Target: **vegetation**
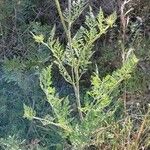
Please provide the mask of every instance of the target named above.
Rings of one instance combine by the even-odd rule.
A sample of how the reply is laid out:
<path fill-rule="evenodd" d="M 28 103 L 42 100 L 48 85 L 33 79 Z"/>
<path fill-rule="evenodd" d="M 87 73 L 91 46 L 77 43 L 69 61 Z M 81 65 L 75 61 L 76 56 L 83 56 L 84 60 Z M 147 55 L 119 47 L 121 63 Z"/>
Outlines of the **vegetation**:
<path fill-rule="evenodd" d="M 138 150 L 142 149 L 147 150 L 150 148 L 150 106 L 149 102 L 150 98 L 150 81 L 149 77 L 150 73 L 149 66 L 150 66 L 149 27 L 148 14 L 149 9 L 147 0 L 143 0 L 142 7 L 140 2 L 135 0 L 129 1 L 125 0 L 121 2 L 108 0 L 107 4 L 103 1 L 98 2 L 81 0 L 73 0 L 63 1 L 55 0 L 51 1 L 45 0 L 41 2 L 40 0 L 1 0 L 0 5 L 0 88 L 0 149 L 5 150 L 109 150 Z"/>

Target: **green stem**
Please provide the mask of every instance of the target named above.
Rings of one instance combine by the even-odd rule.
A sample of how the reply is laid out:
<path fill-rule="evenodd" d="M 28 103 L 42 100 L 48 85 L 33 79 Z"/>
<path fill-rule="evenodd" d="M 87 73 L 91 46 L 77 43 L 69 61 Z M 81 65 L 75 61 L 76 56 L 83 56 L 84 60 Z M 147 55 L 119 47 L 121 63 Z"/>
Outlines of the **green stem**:
<path fill-rule="evenodd" d="M 68 37 L 68 33 L 67 28 L 65 22 L 65 20 L 62 13 L 60 5 L 59 0 L 55 0 L 56 5 L 57 9 L 58 12 L 62 23 L 64 29 L 66 34 L 67 34 Z"/>
<path fill-rule="evenodd" d="M 68 132 L 72 132 L 72 129 L 71 129 L 65 125 L 63 125 L 59 123 L 55 123 L 51 121 L 37 117 L 33 117 L 33 119 L 38 120 L 42 122 L 44 121 L 48 123 L 49 124 L 53 125 L 62 129 Z"/>
<path fill-rule="evenodd" d="M 76 102 L 79 115 L 80 121 L 84 120 L 83 119 L 83 115 L 81 110 L 81 106 L 80 93 L 80 87 L 79 83 L 80 77 L 79 76 L 78 67 L 75 67 L 75 71 L 74 69 L 75 73 L 76 83 L 74 87 L 74 90 L 76 98 Z"/>

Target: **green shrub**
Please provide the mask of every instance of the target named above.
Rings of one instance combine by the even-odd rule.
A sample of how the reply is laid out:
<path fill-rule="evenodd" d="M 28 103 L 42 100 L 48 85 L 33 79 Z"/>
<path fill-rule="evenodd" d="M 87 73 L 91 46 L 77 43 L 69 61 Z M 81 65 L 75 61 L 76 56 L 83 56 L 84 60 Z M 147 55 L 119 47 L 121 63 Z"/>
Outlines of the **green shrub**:
<path fill-rule="evenodd" d="M 52 114 L 50 116 L 49 114 L 42 118 L 37 116 L 35 111 L 31 108 L 25 105 L 24 106 L 24 117 L 33 120 L 38 120 L 42 122 L 45 126 L 49 125 L 55 129 L 58 133 L 62 135 L 65 144 L 65 139 L 69 139 L 71 143 L 70 149 L 85 149 L 85 147 L 89 145 L 94 137 L 93 134 L 97 129 L 105 127 L 107 123 L 112 123 L 115 119 L 115 113 L 119 105 L 117 100 L 113 101 L 116 96 L 115 91 L 117 90 L 119 85 L 125 80 L 129 78 L 136 65 L 138 60 L 130 49 L 125 58 L 124 62 L 121 68 L 116 70 L 112 74 L 107 76 L 101 80 L 97 72 L 92 77 L 91 81 L 92 85 L 91 89 L 87 93 L 91 99 L 82 101 L 80 95 L 80 78 L 85 72 L 88 68 L 88 64 L 91 64 L 90 59 L 93 53 L 92 49 L 95 41 L 111 27 L 112 27 L 115 21 L 116 17 L 115 13 L 105 18 L 101 9 L 97 17 L 94 16 L 91 9 L 87 17 L 86 15 L 85 27 L 81 26 L 77 32 L 72 38 L 71 31 L 71 26 L 76 19 L 80 12 L 80 8 L 77 14 L 77 6 L 80 5 L 80 1 L 73 5 L 70 3 L 69 7 L 67 11 L 63 15 L 60 8 L 59 2 L 56 0 L 56 3 L 61 20 L 64 27 L 68 42 L 66 46 L 61 44 L 58 39 L 54 39 L 55 30 L 55 26 L 53 29 L 47 43 L 44 42 L 45 40 L 43 35 L 33 35 L 35 41 L 39 43 L 44 45 L 50 49 L 55 59 L 54 62 L 58 67 L 61 74 L 68 83 L 71 84 L 74 90 L 75 98 L 75 109 L 78 114 L 78 119 L 71 115 L 72 111 L 72 104 L 69 103 L 68 97 L 64 98 L 61 98 L 56 94 L 55 89 L 52 85 L 52 78 L 51 69 L 53 66 L 48 67 L 42 71 L 40 79 L 40 84 L 47 98 L 47 100 L 50 105 L 52 110 Z M 64 149 L 67 147 L 63 144 Z M 69 13 L 66 18 L 66 13 Z"/>

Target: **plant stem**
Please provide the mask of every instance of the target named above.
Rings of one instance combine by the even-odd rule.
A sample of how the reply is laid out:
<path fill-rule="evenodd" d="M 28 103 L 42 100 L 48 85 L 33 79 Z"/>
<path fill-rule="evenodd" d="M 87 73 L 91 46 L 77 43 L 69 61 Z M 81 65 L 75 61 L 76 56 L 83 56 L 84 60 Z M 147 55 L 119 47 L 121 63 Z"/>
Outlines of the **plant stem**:
<path fill-rule="evenodd" d="M 44 121 L 48 123 L 49 124 L 53 125 L 62 129 L 68 132 L 72 132 L 72 130 L 68 127 L 66 125 L 58 124 L 60 123 L 55 123 L 51 121 L 37 117 L 33 117 L 33 119 L 38 120 L 42 122 L 44 122 Z"/>
<path fill-rule="evenodd" d="M 150 110 L 150 108 L 147 113 L 145 115 L 144 119 L 138 132 L 138 134 L 135 142 L 135 146 L 137 150 L 138 150 L 138 147 L 141 136 L 142 135 L 146 124 L 149 116 Z"/>
<path fill-rule="evenodd" d="M 59 0 L 55 0 L 56 5 L 57 9 L 58 12 L 62 23 L 64 29 L 66 34 L 67 34 L 68 37 L 68 33 L 67 29 L 63 15 L 61 9 L 60 5 Z"/>
<path fill-rule="evenodd" d="M 77 64 L 75 63 L 73 58 L 73 60 L 72 63 L 72 69 L 71 67 L 72 72 L 72 76 L 74 91 L 75 94 L 77 107 L 79 115 L 80 121 L 84 120 L 83 119 L 83 117 L 81 109 L 80 94 L 79 79 L 79 74 L 78 70 L 79 68 Z M 72 48 L 72 44 L 71 31 L 71 24 L 72 26 L 71 17 L 71 0 L 68 0 L 68 5 L 69 15 L 68 30 L 68 38 L 69 50 L 70 48 L 72 55 L 72 59 L 73 57 L 74 58 L 74 53 Z"/>
<path fill-rule="evenodd" d="M 80 68 L 76 67 L 75 66 L 75 71 L 74 69 L 75 73 L 76 83 L 74 87 L 74 90 L 76 98 L 77 107 L 79 115 L 80 121 L 84 120 L 83 119 L 83 115 L 81 109 L 81 105 L 80 94 L 80 90 L 79 79 L 80 81 L 78 69 Z"/>

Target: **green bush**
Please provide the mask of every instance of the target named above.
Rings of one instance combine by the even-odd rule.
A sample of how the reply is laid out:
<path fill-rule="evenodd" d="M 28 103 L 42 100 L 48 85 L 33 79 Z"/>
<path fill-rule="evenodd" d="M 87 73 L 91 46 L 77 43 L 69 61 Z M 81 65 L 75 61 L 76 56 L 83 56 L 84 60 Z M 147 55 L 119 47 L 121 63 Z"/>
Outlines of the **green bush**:
<path fill-rule="evenodd" d="M 118 96 L 116 92 L 123 81 L 129 78 L 135 67 L 138 61 L 132 50 L 129 50 L 126 55 L 124 62 L 121 68 L 116 70 L 112 74 L 107 76 L 101 80 L 98 74 L 98 70 L 92 77 L 91 81 L 92 87 L 86 94 L 90 97 L 82 102 L 80 95 L 80 78 L 85 72 L 88 68 L 92 54 L 92 48 L 95 41 L 103 34 L 105 34 L 108 29 L 113 26 L 116 17 L 114 13 L 106 18 L 105 18 L 101 9 L 97 17 L 95 17 L 90 8 L 90 12 L 86 19 L 85 23 L 86 27 L 81 26 L 81 27 L 73 37 L 71 35 L 71 26 L 76 19 L 76 12 L 74 11 L 79 4 L 72 5 L 68 8 L 67 13 L 75 12 L 75 14 L 69 14 L 69 18 L 62 14 L 59 3 L 57 0 L 56 1 L 57 8 L 68 39 L 68 43 L 65 47 L 58 41 L 60 40 L 54 38 L 55 27 L 52 29 L 50 38 L 49 38 L 47 43 L 43 42 L 46 40 L 42 34 L 38 35 L 33 35 L 36 42 L 44 45 L 50 49 L 55 59 L 54 62 L 58 67 L 61 74 L 68 83 L 71 84 L 74 90 L 75 98 L 75 110 L 72 110 L 72 104 L 70 104 L 68 97 L 64 98 L 60 98 L 56 93 L 55 89 L 52 85 L 52 78 L 51 69 L 53 66 L 48 67 L 41 72 L 40 80 L 40 84 L 47 98 L 47 100 L 51 107 L 52 114 L 48 114 L 41 118 L 37 116 L 35 110 L 28 106 L 24 105 L 24 117 L 30 120 L 38 120 L 43 123 L 44 127 L 49 125 L 55 129 L 59 134 L 61 134 L 64 141 L 62 144 L 63 149 L 65 149 L 69 146 L 71 150 L 72 149 L 84 149 L 92 143 L 95 139 L 94 132 L 99 129 L 104 128 L 115 121 L 115 114 L 118 109 L 119 105 L 119 101 L 117 99 Z M 64 143 L 68 142 L 64 139 L 68 139 L 71 144 L 67 146 Z M 106 134 L 104 137 L 109 139 L 110 134 Z M 78 119 L 74 117 L 75 111 L 78 115 Z M 105 140 L 102 137 L 101 140 Z M 70 114 L 73 113 L 73 116 Z M 79 11 L 80 14 L 80 8 Z"/>

